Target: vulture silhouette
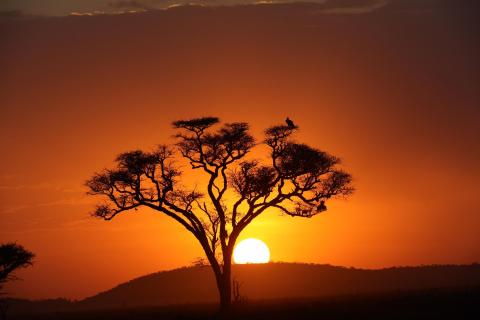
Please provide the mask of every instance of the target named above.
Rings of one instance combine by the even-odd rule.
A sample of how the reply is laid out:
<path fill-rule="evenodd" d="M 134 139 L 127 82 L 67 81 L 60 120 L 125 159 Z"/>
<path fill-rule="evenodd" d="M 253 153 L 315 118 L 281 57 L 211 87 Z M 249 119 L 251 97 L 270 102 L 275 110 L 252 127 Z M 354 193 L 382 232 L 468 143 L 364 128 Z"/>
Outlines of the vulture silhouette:
<path fill-rule="evenodd" d="M 323 199 L 321 202 L 320 200 L 320 204 L 317 207 L 317 212 L 319 212 L 326 211 L 327 209 L 326 204 L 325 206 L 325 202 Z"/>
<path fill-rule="evenodd" d="M 296 127 L 293 122 L 288 116 L 285 121 L 288 127 L 290 128 L 294 128 Z"/>

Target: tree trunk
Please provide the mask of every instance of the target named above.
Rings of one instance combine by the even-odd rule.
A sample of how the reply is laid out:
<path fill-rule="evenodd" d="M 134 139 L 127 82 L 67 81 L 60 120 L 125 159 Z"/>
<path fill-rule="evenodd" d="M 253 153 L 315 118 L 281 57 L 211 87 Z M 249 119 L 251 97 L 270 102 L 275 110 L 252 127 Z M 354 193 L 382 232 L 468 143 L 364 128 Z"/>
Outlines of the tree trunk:
<path fill-rule="evenodd" d="M 224 254 L 224 260 L 223 269 L 220 274 L 215 274 L 217 282 L 217 287 L 219 292 L 220 300 L 220 312 L 223 314 L 227 313 L 230 309 L 232 302 L 231 276 L 231 253 Z"/>
<path fill-rule="evenodd" d="M 220 309 L 223 313 L 224 312 L 229 310 L 231 305 L 231 298 L 232 294 L 231 289 L 231 274 L 230 267 L 226 268 L 225 268 L 222 274 L 221 279 L 221 288 L 219 288 L 220 300 Z"/>

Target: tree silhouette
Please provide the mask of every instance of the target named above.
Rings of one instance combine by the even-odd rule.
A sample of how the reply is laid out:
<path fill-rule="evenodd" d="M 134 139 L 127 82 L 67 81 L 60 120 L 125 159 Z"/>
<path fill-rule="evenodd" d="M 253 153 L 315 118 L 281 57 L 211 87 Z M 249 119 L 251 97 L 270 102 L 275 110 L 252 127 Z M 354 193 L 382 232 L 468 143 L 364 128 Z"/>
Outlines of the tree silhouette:
<path fill-rule="evenodd" d="M 0 245 L 0 290 L 4 283 L 15 278 L 13 274 L 18 269 L 27 267 L 33 264 L 34 254 L 28 251 L 22 246 L 15 243 L 8 243 Z"/>
<path fill-rule="evenodd" d="M 106 196 L 107 201 L 98 205 L 93 215 L 109 221 L 122 212 L 141 207 L 147 207 L 162 213 L 176 220 L 198 240 L 215 275 L 222 310 L 228 309 L 232 299 L 231 280 L 231 263 L 234 246 L 242 230 L 267 209 L 276 209 L 289 216 L 310 218 L 326 209 L 325 201 L 335 196 L 348 196 L 353 190 L 349 174 L 337 168 L 340 159 L 307 145 L 294 142 L 291 137 L 298 126 L 278 125 L 266 129 L 264 143 L 270 151 L 267 161 L 247 160 L 246 156 L 256 144 L 247 123 L 239 122 L 225 124 L 215 131 L 210 128 L 220 122 L 215 116 L 189 120 L 173 121 L 173 127 L 178 130 L 175 146 L 160 145 L 155 151 L 149 152 L 138 150 L 122 153 L 116 159 L 116 168 L 97 173 L 85 183 L 90 189 L 89 194 Z M 199 187 L 187 188 L 180 183 L 181 172 L 178 158 L 188 160 L 192 170 L 202 171 L 208 179 L 200 192 Z"/>
<path fill-rule="evenodd" d="M 3 286 L 6 282 L 10 280 L 15 279 L 14 272 L 19 269 L 27 267 L 33 264 L 34 254 L 28 251 L 22 246 L 15 243 L 8 243 L 0 245 L 0 295 L 2 294 L 2 290 Z M 0 301 L 0 319 L 6 319 L 7 304 L 2 298 Z"/>

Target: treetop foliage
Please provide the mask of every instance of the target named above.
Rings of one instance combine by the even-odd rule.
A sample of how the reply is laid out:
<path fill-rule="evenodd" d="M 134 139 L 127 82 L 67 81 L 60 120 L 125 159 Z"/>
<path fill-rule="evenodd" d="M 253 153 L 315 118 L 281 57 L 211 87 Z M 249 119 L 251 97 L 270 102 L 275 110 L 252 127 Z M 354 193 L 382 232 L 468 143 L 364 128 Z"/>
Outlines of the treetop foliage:
<path fill-rule="evenodd" d="M 298 126 L 276 125 L 266 129 L 263 142 L 270 150 L 267 159 L 248 159 L 247 155 L 256 144 L 254 137 L 249 133 L 249 125 L 244 122 L 225 123 L 215 131 L 212 127 L 221 121 L 215 117 L 206 117 L 188 120 L 173 121 L 173 127 L 178 130 L 175 136 L 177 140 L 173 146 L 159 145 L 154 151 L 148 152 L 137 150 L 122 153 L 116 159 L 116 168 L 102 170 L 86 182 L 91 194 L 104 196 L 107 201 L 99 204 L 93 215 L 108 220 L 123 212 L 140 207 L 148 207 L 167 215 L 179 222 L 199 240 L 213 268 L 220 267 L 216 249 L 220 247 L 222 256 L 229 254 L 240 232 L 258 216 L 268 209 L 275 209 L 289 216 L 311 217 L 326 210 L 325 201 L 336 196 L 347 196 L 353 192 L 350 174 L 339 168 L 340 160 L 326 152 L 293 140 L 292 135 L 298 130 Z M 177 157 L 182 157 L 189 162 L 191 169 L 203 172 L 208 179 L 204 187 L 190 189 L 183 186 L 180 177 L 183 170 L 178 164 Z"/>
<path fill-rule="evenodd" d="M 12 242 L 0 245 L 0 286 L 7 281 L 12 279 L 12 275 L 16 269 L 27 267 L 33 264 L 34 254 L 26 249 L 22 246 Z"/>

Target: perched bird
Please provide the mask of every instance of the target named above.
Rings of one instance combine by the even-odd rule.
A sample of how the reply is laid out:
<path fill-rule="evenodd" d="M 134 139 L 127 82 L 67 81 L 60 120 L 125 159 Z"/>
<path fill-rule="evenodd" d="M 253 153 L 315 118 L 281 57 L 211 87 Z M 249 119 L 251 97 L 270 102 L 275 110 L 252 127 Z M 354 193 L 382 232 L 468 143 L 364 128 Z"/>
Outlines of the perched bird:
<path fill-rule="evenodd" d="M 323 199 L 321 202 L 320 200 L 320 204 L 317 207 L 317 212 L 319 212 L 326 211 L 327 209 L 326 204 L 325 206 L 325 202 Z"/>
<path fill-rule="evenodd" d="M 288 127 L 290 128 L 294 128 L 296 127 L 291 119 L 290 120 L 288 116 L 285 121 Z"/>

